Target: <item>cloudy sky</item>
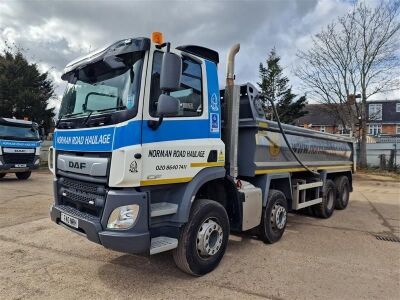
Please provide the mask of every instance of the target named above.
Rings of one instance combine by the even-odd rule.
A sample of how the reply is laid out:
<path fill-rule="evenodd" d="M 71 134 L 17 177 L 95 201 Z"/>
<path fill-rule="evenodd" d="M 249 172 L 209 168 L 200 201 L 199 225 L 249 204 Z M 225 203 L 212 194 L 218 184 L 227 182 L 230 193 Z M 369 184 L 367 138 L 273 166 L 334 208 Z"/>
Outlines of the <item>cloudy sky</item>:
<path fill-rule="evenodd" d="M 110 1 L 93 1 L 89 0 L 79 1 L 34 1 L 0 0 L 0 51 L 6 41 L 24 48 L 29 59 L 37 62 L 42 71 L 49 71 L 55 83 L 57 95 L 61 97 L 65 84 L 60 78 L 61 71 L 68 62 L 81 55 L 122 38 L 144 36 L 150 37 L 152 31 L 162 31 L 166 40 L 177 46 L 184 44 L 197 44 L 217 50 L 220 54 L 220 77 L 224 76 L 226 53 L 230 46 L 237 42 L 241 43 L 241 49 L 238 56 L 236 73 L 238 82 L 258 82 L 258 66 L 266 57 L 271 48 L 275 46 L 282 59 L 282 63 L 286 73 L 292 81 L 295 92 L 299 93 L 295 78 L 291 72 L 296 63 L 295 53 L 299 49 L 303 49 L 309 46 L 312 35 L 320 31 L 322 27 L 351 9 L 353 1 L 337 0 L 311 0 L 219 1 Z"/>

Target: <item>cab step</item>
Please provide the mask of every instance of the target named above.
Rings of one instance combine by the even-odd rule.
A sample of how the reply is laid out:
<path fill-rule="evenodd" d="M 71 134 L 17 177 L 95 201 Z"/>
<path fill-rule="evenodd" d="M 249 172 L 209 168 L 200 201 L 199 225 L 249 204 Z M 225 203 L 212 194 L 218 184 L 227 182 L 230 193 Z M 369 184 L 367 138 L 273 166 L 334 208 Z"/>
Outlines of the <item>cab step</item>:
<path fill-rule="evenodd" d="M 178 205 L 173 203 L 163 202 L 158 202 L 160 203 L 155 203 L 151 204 L 151 217 L 157 217 L 167 215 L 171 215 L 176 213 L 178 209 Z"/>
<path fill-rule="evenodd" d="M 159 236 L 161 237 L 152 238 L 151 241 L 150 255 L 151 255 L 171 250 L 177 248 L 178 244 L 178 240 L 177 239 L 163 236 Z"/>

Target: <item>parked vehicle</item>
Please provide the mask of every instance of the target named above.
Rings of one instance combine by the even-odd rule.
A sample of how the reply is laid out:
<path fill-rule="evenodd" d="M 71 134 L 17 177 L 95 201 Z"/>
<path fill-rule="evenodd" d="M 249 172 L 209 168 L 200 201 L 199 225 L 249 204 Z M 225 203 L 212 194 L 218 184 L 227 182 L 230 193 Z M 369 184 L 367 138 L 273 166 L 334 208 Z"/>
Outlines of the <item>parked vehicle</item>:
<path fill-rule="evenodd" d="M 329 218 L 336 209 L 346 209 L 352 187 L 352 176 L 354 147 L 350 139 L 282 124 L 265 119 L 260 95 L 252 84 L 234 85 L 234 59 L 240 45 L 233 46 L 228 56 L 226 89 L 220 93 L 217 72 L 219 57 L 217 52 L 203 47 L 190 45 L 171 48 L 169 43 L 162 43 L 160 34 L 155 34 L 152 41 L 147 38 L 126 39 L 72 62 L 65 69 L 61 78 L 69 82 L 63 98 L 53 146 L 50 152 L 49 167 L 54 175 L 55 202 L 51 209 L 51 220 L 107 248 L 128 253 L 155 254 L 173 249 L 173 256 L 178 268 L 192 275 L 203 275 L 217 267 L 225 252 L 230 232 L 256 232 L 265 243 L 278 242 L 285 230 L 288 212 L 308 208 L 318 217 Z"/>
<path fill-rule="evenodd" d="M 2 178 L 8 173 L 15 173 L 16 177 L 21 180 L 27 180 L 31 175 L 31 171 L 38 168 L 40 164 L 40 146 L 41 144 L 38 125 L 34 122 L 0 117 L 0 178 Z"/>

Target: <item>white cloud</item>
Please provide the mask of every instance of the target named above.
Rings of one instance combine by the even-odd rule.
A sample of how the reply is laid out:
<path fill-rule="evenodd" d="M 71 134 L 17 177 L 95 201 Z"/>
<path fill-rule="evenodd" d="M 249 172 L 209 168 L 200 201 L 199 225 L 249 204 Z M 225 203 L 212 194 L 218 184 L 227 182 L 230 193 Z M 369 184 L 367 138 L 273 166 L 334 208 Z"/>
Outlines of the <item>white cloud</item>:
<path fill-rule="evenodd" d="M 61 71 L 67 63 L 75 58 L 104 45 L 119 39 L 128 37 L 149 36 L 152 31 L 163 31 L 166 38 L 176 46 L 183 44 L 198 44 L 219 51 L 221 63 L 219 67 L 220 83 L 224 83 L 226 54 L 230 46 L 238 41 L 242 44 L 237 63 L 237 78 L 239 83 L 249 81 L 255 83 L 258 79 L 258 64 L 265 59 L 272 47 L 276 47 L 278 53 L 282 58 L 282 64 L 293 85 L 296 93 L 297 80 L 290 72 L 296 61 L 296 50 L 308 47 L 312 35 L 320 31 L 322 27 L 350 9 L 352 4 L 347 0 L 256 1 L 75 1 L 44 1 L 8 1 L 0 3 L 0 47 L 7 41 L 16 43 L 26 49 L 30 60 L 37 62 L 42 71 L 48 71 L 56 86 L 57 97 L 61 97 L 65 84 L 60 79 Z"/>

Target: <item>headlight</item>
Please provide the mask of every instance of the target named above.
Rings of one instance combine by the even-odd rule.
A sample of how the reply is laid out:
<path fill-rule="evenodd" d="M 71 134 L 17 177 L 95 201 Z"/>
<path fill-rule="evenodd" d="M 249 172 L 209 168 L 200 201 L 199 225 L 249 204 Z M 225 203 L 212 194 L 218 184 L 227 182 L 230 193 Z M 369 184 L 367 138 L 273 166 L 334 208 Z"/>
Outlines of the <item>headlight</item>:
<path fill-rule="evenodd" d="M 111 214 L 108 220 L 107 228 L 114 229 L 127 229 L 133 226 L 137 218 L 139 210 L 139 205 L 135 204 L 133 205 L 122 206 L 115 209 L 114 210 Z"/>
<path fill-rule="evenodd" d="M 40 155 L 40 147 L 36 147 L 35 153 L 37 154 L 35 155 Z"/>

